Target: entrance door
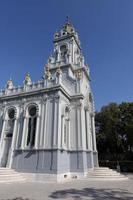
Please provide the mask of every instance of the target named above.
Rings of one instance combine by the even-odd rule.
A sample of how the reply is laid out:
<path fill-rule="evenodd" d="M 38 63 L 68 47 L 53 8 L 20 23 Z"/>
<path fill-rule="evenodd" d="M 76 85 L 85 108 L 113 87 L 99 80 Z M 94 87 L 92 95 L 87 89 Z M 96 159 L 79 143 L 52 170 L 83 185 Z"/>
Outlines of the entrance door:
<path fill-rule="evenodd" d="M 6 135 L 6 137 L 4 138 L 4 142 L 3 153 L 1 164 L 2 167 L 8 167 L 9 165 L 11 152 L 11 148 L 12 138 L 12 134 L 10 134 Z"/>
<path fill-rule="evenodd" d="M 0 166 L 3 167 L 9 167 L 11 154 L 11 150 L 12 138 L 14 129 L 15 113 L 15 109 L 13 108 L 11 108 L 7 110 L 6 119 L 7 119 L 3 132 L 4 130 L 4 135 L 2 139 L 2 145 L 3 143 L 1 153 L 2 157 L 1 155 Z"/>

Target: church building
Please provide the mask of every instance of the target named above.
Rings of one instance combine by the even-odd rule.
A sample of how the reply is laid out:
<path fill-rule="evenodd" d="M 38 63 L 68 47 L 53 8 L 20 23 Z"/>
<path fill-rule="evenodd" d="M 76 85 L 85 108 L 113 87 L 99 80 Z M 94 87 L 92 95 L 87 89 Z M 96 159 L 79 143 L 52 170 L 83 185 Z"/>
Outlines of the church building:
<path fill-rule="evenodd" d="M 46 177 L 50 179 L 58 181 L 73 178 L 78 178 L 87 176 L 88 170 L 98 166 L 98 160 L 96 144 L 95 125 L 94 119 L 95 115 L 93 96 L 90 84 L 90 80 L 89 67 L 85 63 L 81 48 L 79 37 L 75 29 L 69 20 L 67 20 L 60 31 L 54 34 L 53 45 L 53 52 L 48 59 L 47 63 L 44 68 L 43 79 L 35 83 L 33 83 L 29 74 L 27 74 L 22 86 L 15 87 L 12 80 L 7 81 L 6 88 L 0 91 L 0 167 L 14 169 L 18 172 L 26 174 L 35 180 L 45 180 Z"/>

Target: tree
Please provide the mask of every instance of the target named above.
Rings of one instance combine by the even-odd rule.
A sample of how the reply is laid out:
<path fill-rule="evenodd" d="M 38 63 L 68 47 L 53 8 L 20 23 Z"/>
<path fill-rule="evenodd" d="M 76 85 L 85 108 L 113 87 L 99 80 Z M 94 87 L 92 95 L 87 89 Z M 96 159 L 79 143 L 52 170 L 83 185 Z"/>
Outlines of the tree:
<path fill-rule="evenodd" d="M 117 160 L 124 159 L 128 153 L 129 154 L 131 155 L 128 157 L 132 157 L 133 151 L 133 103 L 123 103 L 119 104 L 115 103 L 110 103 L 110 104 L 101 108 L 101 111 L 96 113 L 96 119 L 95 117 L 96 123 L 97 143 L 99 154 L 100 159 L 113 159 Z"/>

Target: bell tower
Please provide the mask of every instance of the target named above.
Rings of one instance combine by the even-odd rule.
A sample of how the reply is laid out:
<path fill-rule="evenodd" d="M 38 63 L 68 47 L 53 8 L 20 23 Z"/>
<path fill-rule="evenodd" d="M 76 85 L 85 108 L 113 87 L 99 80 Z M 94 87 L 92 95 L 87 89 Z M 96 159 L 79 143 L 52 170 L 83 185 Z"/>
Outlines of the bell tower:
<path fill-rule="evenodd" d="M 77 69 L 84 66 L 84 58 L 82 54 L 80 41 L 77 32 L 68 18 L 68 16 L 66 20 L 66 21 L 62 28 L 57 32 L 54 35 L 54 39 L 53 41 L 54 45 L 54 49 L 53 54 L 49 57 L 48 62 L 50 68 L 55 67 L 59 65 L 61 65 L 59 66 L 71 64 L 73 70 Z"/>

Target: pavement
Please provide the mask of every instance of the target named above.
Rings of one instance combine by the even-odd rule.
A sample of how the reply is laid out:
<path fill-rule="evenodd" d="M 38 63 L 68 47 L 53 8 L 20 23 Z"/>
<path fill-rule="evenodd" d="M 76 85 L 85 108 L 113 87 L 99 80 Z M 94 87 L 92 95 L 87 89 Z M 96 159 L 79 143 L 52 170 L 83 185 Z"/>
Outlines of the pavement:
<path fill-rule="evenodd" d="M 0 186 L 0 200 L 55 200 L 53 199 L 62 200 L 133 200 L 133 174 L 128 174 L 129 179 L 128 180 L 114 181 L 100 180 L 96 181 L 87 179 L 88 180 L 75 180 L 70 182 L 62 183 L 33 183 L 35 182 L 30 183 L 26 182 L 20 183 L 1 183 Z"/>

